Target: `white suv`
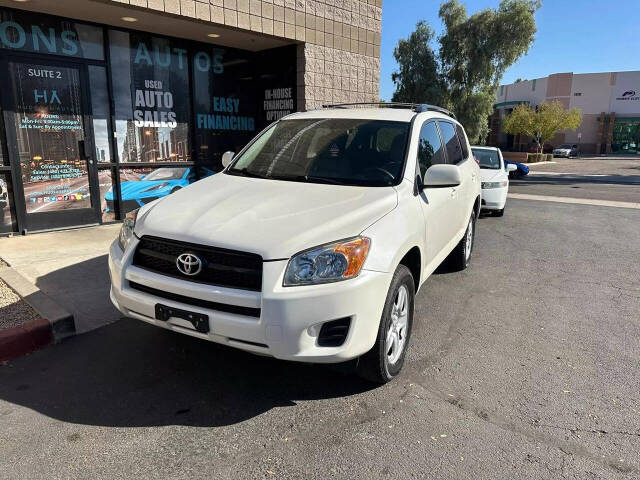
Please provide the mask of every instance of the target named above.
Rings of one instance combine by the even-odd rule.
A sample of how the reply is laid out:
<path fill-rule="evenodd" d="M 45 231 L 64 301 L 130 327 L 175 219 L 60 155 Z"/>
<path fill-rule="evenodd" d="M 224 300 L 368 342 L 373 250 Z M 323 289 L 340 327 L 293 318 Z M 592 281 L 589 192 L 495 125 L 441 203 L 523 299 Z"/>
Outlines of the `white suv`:
<path fill-rule="evenodd" d="M 352 108 L 343 105 L 287 116 L 264 130 L 235 157 L 228 151 L 223 157 L 223 171 L 130 213 L 110 249 L 111 301 L 126 316 L 189 335 L 284 360 L 324 363 L 336 363 L 358 358 L 358 371 L 369 380 L 383 383 L 392 379 L 402 368 L 411 334 L 415 291 L 446 258 L 454 269 L 466 269 L 472 252 L 475 221 L 480 209 L 479 167 L 473 159 L 464 129 L 448 111 L 427 105 L 404 105 L 399 108 Z"/>

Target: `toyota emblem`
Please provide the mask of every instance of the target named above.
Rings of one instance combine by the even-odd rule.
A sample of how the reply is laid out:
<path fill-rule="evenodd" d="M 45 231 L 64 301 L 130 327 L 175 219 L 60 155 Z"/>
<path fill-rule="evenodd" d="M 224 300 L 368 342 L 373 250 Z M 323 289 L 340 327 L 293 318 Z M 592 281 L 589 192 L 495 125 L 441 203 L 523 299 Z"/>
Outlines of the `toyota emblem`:
<path fill-rule="evenodd" d="M 177 257 L 176 262 L 177 269 L 183 274 L 189 276 L 193 276 L 197 275 L 201 272 L 202 268 L 202 260 L 194 254 L 190 253 L 183 253 Z"/>

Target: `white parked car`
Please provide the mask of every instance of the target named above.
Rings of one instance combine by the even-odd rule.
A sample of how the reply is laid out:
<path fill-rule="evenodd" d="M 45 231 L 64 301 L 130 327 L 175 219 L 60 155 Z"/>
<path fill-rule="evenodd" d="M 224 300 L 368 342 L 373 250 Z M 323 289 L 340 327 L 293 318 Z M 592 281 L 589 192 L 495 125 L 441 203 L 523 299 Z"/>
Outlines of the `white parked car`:
<path fill-rule="evenodd" d="M 446 258 L 454 268 L 466 269 L 471 256 L 480 199 L 479 167 L 473 159 L 463 127 L 444 110 L 421 105 L 402 108 L 346 108 L 339 106 L 287 116 L 264 130 L 235 157 L 230 151 L 223 156 L 224 171 L 149 204 L 128 215 L 110 250 L 111 300 L 124 315 L 188 335 L 280 359 L 334 364 L 359 357 L 357 369 L 366 378 L 383 383 L 400 373 L 411 335 L 415 291 Z"/>
<path fill-rule="evenodd" d="M 563 144 L 553 150 L 553 157 L 564 157 L 568 158 L 573 157 L 577 157 L 579 153 L 579 149 L 577 144 Z"/>
<path fill-rule="evenodd" d="M 490 211 L 497 216 L 503 216 L 507 199 L 509 183 L 509 172 L 516 171 L 518 166 L 511 164 L 505 165 L 501 150 L 495 147 L 486 147 L 472 146 L 472 152 L 480 167 L 480 174 L 482 190 L 482 209 Z"/>

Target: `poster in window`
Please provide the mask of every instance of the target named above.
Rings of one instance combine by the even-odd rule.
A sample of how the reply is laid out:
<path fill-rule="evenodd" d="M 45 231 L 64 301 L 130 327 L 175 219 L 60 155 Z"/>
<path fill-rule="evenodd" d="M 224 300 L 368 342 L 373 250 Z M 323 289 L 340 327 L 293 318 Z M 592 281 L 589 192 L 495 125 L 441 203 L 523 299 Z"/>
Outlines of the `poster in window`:
<path fill-rule="evenodd" d="M 119 162 L 126 163 L 186 162 L 191 160 L 190 155 L 189 129 L 190 117 L 188 58 L 186 47 L 177 41 L 145 34 L 111 31 L 109 36 L 110 40 L 113 84 L 116 120 L 115 124 Z"/>
<path fill-rule="evenodd" d="M 15 112 L 7 115 L 7 125 L 14 127 L 21 171 L 27 213 L 32 213 L 91 208 L 87 164 L 86 159 L 81 158 L 84 139 L 83 109 L 79 69 L 27 63 L 10 63 L 9 68 Z"/>

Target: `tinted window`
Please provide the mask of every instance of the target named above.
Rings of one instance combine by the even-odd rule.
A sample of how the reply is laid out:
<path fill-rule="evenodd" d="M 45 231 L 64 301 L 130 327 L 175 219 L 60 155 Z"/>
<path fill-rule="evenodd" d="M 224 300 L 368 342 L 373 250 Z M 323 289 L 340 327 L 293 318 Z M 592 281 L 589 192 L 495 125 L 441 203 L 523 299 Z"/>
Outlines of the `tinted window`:
<path fill-rule="evenodd" d="M 461 145 L 463 158 L 465 158 L 465 159 L 469 157 L 469 153 L 467 139 L 464 130 L 460 125 L 456 124 L 456 130 L 459 141 Z"/>
<path fill-rule="evenodd" d="M 438 122 L 442 135 L 443 141 L 446 147 L 448 163 L 452 164 L 456 164 L 463 160 L 461 147 L 456 135 L 455 130 L 452 123 L 446 122 L 439 122 Z"/>
<path fill-rule="evenodd" d="M 424 124 L 421 130 L 418 148 L 418 161 L 422 178 L 427 170 L 431 165 L 444 163 L 444 157 L 442 145 L 436 126 L 435 122 L 429 122 Z"/>

